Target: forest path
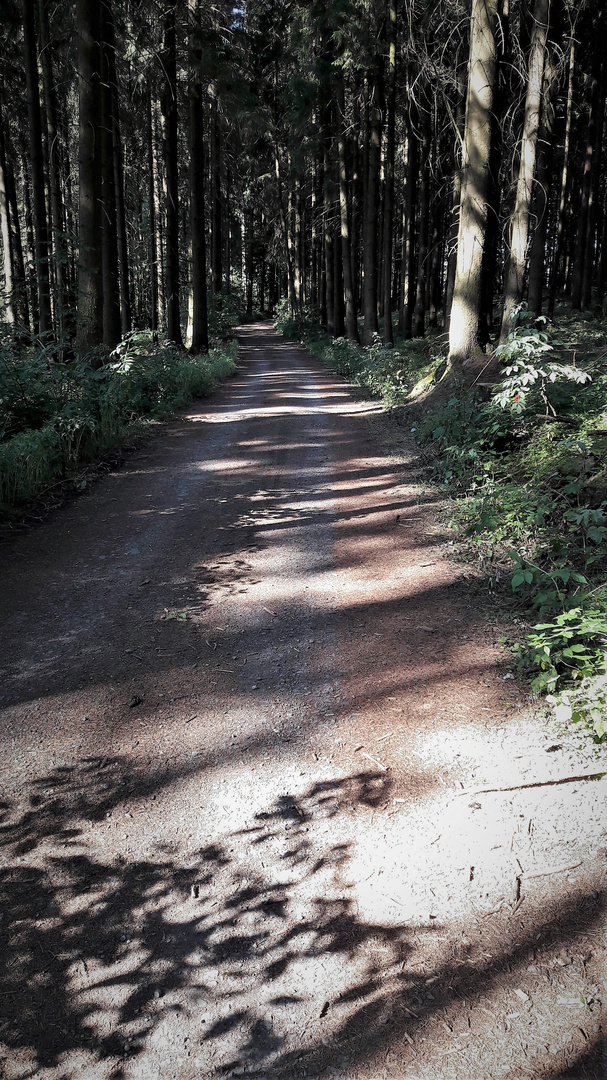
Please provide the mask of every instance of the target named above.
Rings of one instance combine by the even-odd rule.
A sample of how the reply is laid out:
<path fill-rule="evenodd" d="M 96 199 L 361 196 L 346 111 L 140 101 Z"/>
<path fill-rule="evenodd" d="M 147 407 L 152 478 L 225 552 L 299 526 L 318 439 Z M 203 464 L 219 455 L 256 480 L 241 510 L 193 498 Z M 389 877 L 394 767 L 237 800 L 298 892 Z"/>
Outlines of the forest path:
<path fill-rule="evenodd" d="M 208 400 L 190 408 L 77 500 L 6 547 L 0 577 L 2 789 L 0 962 L 4 967 L 0 1014 L 0 1074 L 14 1080 L 261 1076 L 445 1078 L 600 1076 L 602 930 L 600 918 L 603 781 L 522 789 L 583 768 L 567 740 L 547 755 L 553 733 L 525 717 L 513 687 L 496 668 L 498 631 L 447 554 L 433 496 L 418 486 L 414 463 L 385 449 L 389 423 L 379 405 L 361 401 L 306 353 L 261 324 L 242 329 L 239 372 Z M 531 874 L 561 868 L 557 877 Z"/>

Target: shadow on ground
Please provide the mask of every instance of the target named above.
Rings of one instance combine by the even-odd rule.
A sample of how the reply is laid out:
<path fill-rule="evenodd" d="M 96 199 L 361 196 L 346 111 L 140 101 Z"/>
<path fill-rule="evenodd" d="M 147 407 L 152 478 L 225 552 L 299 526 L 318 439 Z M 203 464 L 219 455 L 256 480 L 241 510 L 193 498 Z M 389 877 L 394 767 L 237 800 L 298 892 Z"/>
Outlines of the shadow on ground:
<path fill-rule="evenodd" d="M 27 811 L 3 803 L 0 845 L 9 862 L 0 873 L 2 986 L 0 1033 L 9 1055 L 24 1063 L 23 1077 L 59 1065 L 64 1079 L 79 1076 L 84 1063 L 106 1059 L 114 1077 L 122 1076 L 127 1061 L 161 1049 L 171 1022 L 179 1022 L 183 1052 L 220 1075 L 231 1073 L 287 1076 L 316 1075 L 329 1065 L 347 1071 L 348 1064 L 381 1061 L 395 1044 L 415 1042 L 431 1018 L 462 999 L 481 1003 L 506 974 L 523 968 L 541 948 L 565 944 L 580 931 L 601 925 L 597 899 L 580 897 L 532 914 L 496 956 L 447 956 L 431 971 L 422 963 L 425 950 L 443 929 L 440 925 L 376 924 L 361 918 L 347 878 L 350 845 L 326 840 L 339 816 L 366 807 L 376 811 L 386 805 L 392 784 L 385 774 L 367 772 L 311 785 L 299 798 L 285 795 L 255 817 L 250 825 L 194 852 L 158 849 L 147 858 L 107 857 L 96 851 L 96 829 L 102 829 L 110 808 L 137 792 L 144 801 L 162 781 L 134 774 L 126 761 L 101 759 L 84 762 L 76 769 L 58 769 L 31 782 Z M 604 1077 L 602 1050 L 598 1042 L 565 1073 L 571 1078 Z M 320 1004 L 324 969 L 342 971 L 341 987 Z M 533 1077 L 557 1077 L 548 1064 L 536 1059 Z"/>

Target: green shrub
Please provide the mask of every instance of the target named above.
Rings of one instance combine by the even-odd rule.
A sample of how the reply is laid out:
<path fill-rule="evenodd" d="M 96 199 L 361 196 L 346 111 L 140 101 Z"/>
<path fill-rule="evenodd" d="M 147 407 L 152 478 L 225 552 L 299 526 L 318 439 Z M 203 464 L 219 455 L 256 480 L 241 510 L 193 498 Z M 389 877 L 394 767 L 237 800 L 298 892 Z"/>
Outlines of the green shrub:
<path fill-rule="evenodd" d="M 108 362 L 94 369 L 89 362 L 91 355 L 65 363 L 58 348 L 11 349 L 4 341 L 0 354 L 0 418 L 2 422 L 0 448 L 0 508 L 7 509 L 35 497 L 56 479 L 69 475 L 82 462 L 89 461 L 118 444 L 137 423 L 164 418 L 187 401 L 204 395 L 235 370 L 236 343 L 213 348 L 208 355 L 191 356 L 166 343 L 156 343 L 151 332 L 133 332 L 116 349 Z"/>

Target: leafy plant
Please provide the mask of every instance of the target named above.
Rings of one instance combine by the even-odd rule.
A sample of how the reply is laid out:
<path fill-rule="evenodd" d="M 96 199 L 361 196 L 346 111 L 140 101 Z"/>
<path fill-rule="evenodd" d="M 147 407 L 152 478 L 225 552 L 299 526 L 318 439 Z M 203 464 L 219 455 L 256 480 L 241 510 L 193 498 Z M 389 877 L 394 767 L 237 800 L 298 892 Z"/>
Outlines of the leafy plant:
<path fill-rule="evenodd" d="M 37 495 L 58 477 L 65 478 L 83 461 L 89 461 L 120 442 L 128 431 L 148 418 L 157 419 L 167 415 L 191 398 L 202 396 L 234 370 L 235 344 L 224 345 L 205 356 L 190 356 L 167 344 L 155 342 L 151 332 L 137 332 L 128 336 L 101 367 L 93 368 L 86 357 L 74 357 L 68 364 L 56 347 L 36 346 L 25 349 L 0 348 L 0 419 L 4 438 L 0 440 L 0 504 L 5 510 Z"/>
<path fill-rule="evenodd" d="M 600 743 L 607 741 L 607 677 L 601 675 L 593 677 L 584 678 L 572 689 L 562 691 L 555 695 L 548 695 L 547 700 L 553 707 L 556 719 L 563 723 L 578 724 L 589 730 L 595 742 Z"/>
<path fill-rule="evenodd" d="M 521 414 L 539 399 L 545 408 L 546 415 L 556 416 L 556 411 L 548 393 L 549 387 L 559 382 L 567 381 L 581 385 L 591 380 L 588 372 L 573 365 L 556 362 L 546 355 L 554 351 L 554 344 L 546 331 L 539 328 L 546 322 L 544 317 L 537 318 L 521 307 L 518 312 L 518 324 L 508 335 L 506 342 L 494 350 L 494 355 L 505 364 L 502 380 L 494 395 L 494 401 L 502 408 Z"/>
<path fill-rule="evenodd" d="M 606 671 L 605 647 L 607 640 L 607 614 L 599 610 L 584 610 L 578 607 L 562 613 L 550 622 L 537 624 L 529 635 L 525 646 L 515 645 L 514 650 L 519 659 L 520 666 L 529 666 L 539 670 L 531 685 L 534 692 L 554 691 L 558 684 L 566 679 L 574 680 L 596 676 Z"/>

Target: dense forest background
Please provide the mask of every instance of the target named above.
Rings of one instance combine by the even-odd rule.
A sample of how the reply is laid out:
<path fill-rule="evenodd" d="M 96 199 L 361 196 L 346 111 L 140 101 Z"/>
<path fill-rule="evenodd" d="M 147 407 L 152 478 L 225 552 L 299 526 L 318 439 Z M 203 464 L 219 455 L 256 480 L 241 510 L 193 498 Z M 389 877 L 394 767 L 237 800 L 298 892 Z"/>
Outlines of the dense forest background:
<path fill-rule="evenodd" d="M 196 0 L 6 0 L 0 39 L 0 207 L 3 261 L 2 318 L 20 333 L 112 349 L 133 329 L 151 329 L 195 351 L 208 349 L 208 314 L 235 297 L 248 313 L 273 311 L 282 297 L 293 312 L 308 305 L 331 334 L 369 343 L 380 329 L 384 340 L 422 336 L 434 326 L 450 331 L 450 360 L 459 363 L 511 328 L 520 300 L 552 316 L 557 298 L 568 297 L 574 309 L 602 310 L 607 280 L 607 217 L 603 163 L 606 77 L 604 3 L 598 0 L 365 0 L 329 3 L 294 0 L 248 0 L 240 6 Z"/>

